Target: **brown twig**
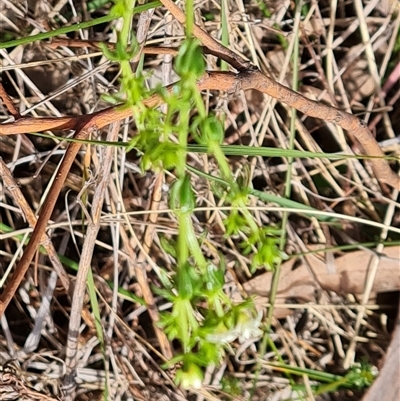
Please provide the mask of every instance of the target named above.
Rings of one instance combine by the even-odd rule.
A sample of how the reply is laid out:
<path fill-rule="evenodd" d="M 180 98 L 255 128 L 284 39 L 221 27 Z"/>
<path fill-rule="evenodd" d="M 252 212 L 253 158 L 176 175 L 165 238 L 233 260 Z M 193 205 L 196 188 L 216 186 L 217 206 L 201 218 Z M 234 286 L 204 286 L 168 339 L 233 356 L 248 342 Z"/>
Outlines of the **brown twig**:
<path fill-rule="evenodd" d="M 385 156 L 371 132 L 363 122 L 353 115 L 338 109 L 332 106 L 328 106 L 311 100 L 288 88 L 278 83 L 263 73 L 257 68 L 250 63 L 223 46 L 202 29 L 194 25 L 193 33 L 205 46 L 214 52 L 214 54 L 221 58 L 243 73 L 241 79 L 241 90 L 255 89 L 267 94 L 311 117 L 322 119 L 331 122 L 340 126 L 344 129 L 351 131 L 357 139 L 368 156 L 379 157 L 370 161 L 377 177 L 383 182 L 399 190 L 400 190 L 400 177 L 393 172 L 385 159 L 378 159 Z M 183 26 L 186 21 L 186 17 L 184 13 L 175 3 L 170 0 L 160 0 L 163 5 L 167 8 Z"/>
<path fill-rule="evenodd" d="M 9 190 L 18 205 L 22 211 L 31 228 L 35 226 L 37 221 L 36 217 L 25 198 L 4 161 L 0 157 L 0 175 L 5 183 L 5 188 Z M 46 251 L 51 262 L 60 279 L 62 284 L 68 293 L 70 284 L 68 276 L 59 259 L 56 251 L 49 237 L 45 234 L 41 237 L 41 242 Z"/>
<path fill-rule="evenodd" d="M 256 69 L 254 65 L 229 49 L 225 47 L 212 37 L 205 31 L 196 25 L 193 25 L 193 35 L 199 39 L 208 50 L 209 54 L 211 54 L 222 59 L 239 71 L 250 71 Z M 186 21 L 186 17 L 183 11 L 173 2 L 169 0 L 160 0 L 161 2 L 182 25 L 184 25 Z"/>
<path fill-rule="evenodd" d="M 93 124 L 99 129 L 100 129 L 114 122 L 130 117 L 132 113 L 131 109 L 123 105 L 119 105 L 90 114 L 74 116 L 54 117 L 47 117 L 39 118 L 25 117 L 10 123 L 0 124 L 0 136 L 5 135 L 11 135 L 41 132 L 51 130 L 76 130 L 90 121 Z M 160 104 L 162 100 L 158 93 L 148 98 L 144 103 L 148 107 L 154 107 Z M 172 85 L 167 89 L 172 90 Z"/>
<path fill-rule="evenodd" d="M 88 47 L 90 48 L 101 49 L 102 44 L 106 46 L 110 49 L 114 49 L 116 44 L 111 42 L 105 43 L 107 42 L 92 40 L 64 39 L 63 38 L 53 38 L 48 47 L 55 48 L 62 46 L 76 48 L 83 48 Z M 160 46 L 161 47 L 151 46 L 144 46 L 142 50 L 144 54 L 156 55 L 165 54 L 178 55 L 178 49 L 170 47 L 166 47 Z"/>
<path fill-rule="evenodd" d="M 81 146 L 80 142 L 73 142 L 69 144 L 67 151 L 58 171 L 55 180 L 43 205 L 41 213 L 34 228 L 31 238 L 16 268 L 14 273 L 0 297 L 0 316 L 2 316 L 9 303 L 13 297 L 25 275 L 34 256 L 38 246 L 45 232 L 47 224 L 50 218 L 59 194 L 62 188 L 71 166 Z M 94 128 L 94 124 L 90 121 L 75 133 L 75 139 L 85 139 Z"/>
<path fill-rule="evenodd" d="M 198 82 L 198 90 L 219 90 L 234 93 L 240 90 L 255 89 L 277 99 L 311 117 L 319 118 L 338 125 L 347 130 L 351 131 L 364 149 L 366 155 L 373 157 L 370 162 L 378 179 L 382 182 L 400 190 L 400 177 L 392 171 L 387 161 L 383 158 L 384 154 L 371 132 L 365 124 L 355 116 L 331 106 L 311 100 L 300 94 L 274 81 L 260 71 L 252 69 L 251 71 L 244 71 L 237 74 L 230 72 L 207 72 Z M 99 128 L 103 127 L 111 123 L 131 116 L 131 111 L 128 107 L 116 106 L 89 115 L 54 118 L 50 117 L 42 118 L 22 118 L 12 123 L 0 125 L 0 135 L 10 135 L 58 129 L 73 129 L 89 120 Z M 153 107 L 161 103 L 163 99 L 157 94 L 153 94 L 145 103 L 148 107 Z M 171 84 L 167 90 L 173 89 Z"/>

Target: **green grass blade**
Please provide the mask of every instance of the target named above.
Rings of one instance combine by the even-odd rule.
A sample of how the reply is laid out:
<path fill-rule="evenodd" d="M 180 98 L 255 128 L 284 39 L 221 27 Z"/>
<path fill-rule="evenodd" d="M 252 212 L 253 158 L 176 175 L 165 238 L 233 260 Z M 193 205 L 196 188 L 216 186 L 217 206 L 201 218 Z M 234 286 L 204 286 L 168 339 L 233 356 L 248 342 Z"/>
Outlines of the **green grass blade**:
<path fill-rule="evenodd" d="M 110 13 L 109 15 L 88 21 L 71 25 L 66 27 L 60 28 L 53 31 L 45 32 L 35 35 L 29 36 L 14 40 L 8 41 L 9 42 L 0 43 L 0 49 L 12 47 L 30 43 L 51 38 L 57 36 L 72 32 L 77 30 L 84 29 L 112 21 L 119 17 Z M 146 10 L 160 6 L 162 4 L 158 1 L 154 1 L 137 7 L 132 11 L 134 15 L 135 14 L 142 12 Z"/>

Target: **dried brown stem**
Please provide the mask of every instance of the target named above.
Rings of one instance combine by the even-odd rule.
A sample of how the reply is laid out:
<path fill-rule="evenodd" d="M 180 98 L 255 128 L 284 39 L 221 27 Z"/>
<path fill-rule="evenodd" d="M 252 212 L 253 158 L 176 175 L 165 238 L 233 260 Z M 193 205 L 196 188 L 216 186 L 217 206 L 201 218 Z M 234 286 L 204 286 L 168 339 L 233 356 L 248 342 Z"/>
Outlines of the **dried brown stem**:
<path fill-rule="evenodd" d="M 251 70 L 238 73 L 228 72 L 208 72 L 197 82 L 199 90 L 219 90 L 233 93 L 242 90 L 255 89 L 267 94 L 311 117 L 319 118 L 336 124 L 347 130 L 351 131 L 364 149 L 366 155 L 375 157 L 370 161 L 378 180 L 400 190 L 400 177 L 392 171 L 387 161 L 383 159 L 384 154 L 369 129 L 355 116 L 339 109 L 309 99 L 276 82 L 258 70 Z M 101 128 L 113 122 L 129 117 L 131 113 L 130 107 L 116 106 L 89 115 L 54 118 L 22 118 L 12 123 L 0 125 L 0 135 L 10 135 L 37 132 L 49 130 L 75 129 L 89 120 L 98 127 Z M 158 106 L 162 101 L 161 97 L 156 94 L 146 100 L 145 104 L 150 107 Z M 167 90 L 172 90 L 170 85 Z"/>
<path fill-rule="evenodd" d="M 41 213 L 38 219 L 29 242 L 16 268 L 14 273 L 0 297 L 0 316 L 2 316 L 9 303 L 13 297 L 25 275 L 34 256 L 38 246 L 45 232 L 47 224 L 50 218 L 59 194 L 62 188 L 71 166 L 81 146 L 80 142 L 72 142 L 69 146 L 64 158 L 57 173 L 55 180 L 43 205 Z M 76 133 L 75 138 L 80 139 L 86 139 L 89 133 L 94 127 L 93 123 L 89 122 Z"/>
<path fill-rule="evenodd" d="M 256 68 L 253 64 L 245 60 L 240 56 L 229 49 L 225 47 L 212 37 L 205 31 L 196 25 L 193 25 L 193 35 L 197 37 L 208 50 L 210 54 L 212 54 L 224 60 L 228 63 L 233 67 L 239 71 L 247 71 L 252 70 Z M 173 2 L 169 0 L 160 0 L 161 2 L 182 25 L 184 25 L 186 21 L 185 13 Z"/>
<path fill-rule="evenodd" d="M 5 186 L 10 192 L 12 194 L 15 201 L 23 212 L 26 219 L 31 227 L 35 227 L 37 220 L 32 210 L 21 191 L 4 161 L 0 157 L 0 175 L 4 182 Z M 49 237 L 45 233 L 40 240 L 47 253 L 52 264 L 60 279 L 62 284 L 68 293 L 70 284 L 68 276 L 59 259 L 56 251 Z"/>
<path fill-rule="evenodd" d="M 202 29 L 194 25 L 193 33 L 200 41 L 216 55 L 230 64 L 243 74 L 239 78 L 241 82 L 240 89 L 244 90 L 249 89 L 255 89 L 267 94 L 311 117 L 322 119 L 336 124 L 347 130 L 352 132 L 359 142 L 368 156 L 377 157 L 384 157 L 384 154 L 371 132 L 365 124 L 355 116 L 331 106 L 329 106 L 313 101 L 278 83 L 271 78 L 267 76 L 250 63 L 223 46 Z M 386 160 L 377 158 L 370 161 L 377 177 L 383 182 L 399 190 L 400 190 L 400 177 L 393 172 Z M 171 0 L 160 0 L 163 5 L 167 8 L 183 26 L 186 21 L 186 17 L 183 11 Z"/>
<path fill-rule="evenodd" d="M 91 48 L 100 49 L 102 44 L 106 45 L 110 49 L 115 49 L 115 43 L 108 43 L 100 41 L 92 40 L 65 39 L 63 38 L 54 38 L 49 45 L 49 47 L 54 48 L 60 47 L 62 46 L 76 48 L 83 48 L 87 47 Z M 177 55 L 178 49 L 170 47 L 164 47 L 148 46 L 144 46 L 142 52 L 146 54 L 156 55 L 165 54 Z"/>

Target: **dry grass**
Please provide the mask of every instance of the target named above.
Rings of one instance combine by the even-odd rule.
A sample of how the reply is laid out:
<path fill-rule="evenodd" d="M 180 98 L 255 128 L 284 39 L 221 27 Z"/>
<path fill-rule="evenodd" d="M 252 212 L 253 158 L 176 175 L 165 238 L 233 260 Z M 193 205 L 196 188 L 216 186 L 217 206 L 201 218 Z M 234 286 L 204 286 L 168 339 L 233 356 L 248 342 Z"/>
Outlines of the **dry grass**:
<path fill-rule="evenodd" d="M 64 399 L 65 373 L 75 372 L 78 400 L 100 399 L 106 386 L 111 400 L 169 400 L 274 400 L 297 399 L 290 379 L 270 365 L 277 353 L 269 348 L 265 353 L 258 338 L 242 344 L 234 342 L 220 367 L 208 367 L 203 389 L 182 390 L 173 385 L 174 371 L 161 368 L 174 346 L 152 324 L 169 305 L 152 291 L 152 285 L 160 286 L 160 268 L 173 271 L 174 260 L 163 250 L 161 240 L 178 234 L 177 220 L 168 205 L 168 192 L 174 173 L 141 173 L 138 156 L 123 149 L 91 145 L 82 150 L 71 168 L 47 229 L 50 240 L 43 239 L 51 261 L 57 264 L 57 254 L 64 256 L 55 273 L 46 255 L 38 253 L 1 322 L 0 351 L 1 372 L 0 399 Z M 336 272 L 341 246 L 350 245 L 371 255 L 362 293 L 343 293 L 338 286 L 335 291 L 316 285 L 317 295 L 313 300 L 294 298 L 289 290 L 278 299 L 271 337 L 279 354 L 288 365 L 342 374 L 354 361 L 365 359 L 376 366 L 383 358 L 390 336 L 398 294 L 380 303 L 376 301 L 376 291 L 399 291 L 396 277 L 384 289 L 374 287 L 380 264 L 385 263 L 385 243 L 399 241 L 400 228 L 398 191 L 379 185 L 369 165 L 357 159 L 330 160 L 323 158 L 294 159 L 290 165 L 286 158 L 236 157 L 229 157 L 232 172 L 260 191 L 282 197 L 286 170 L 292 169 L 292 199 L 335 216 L 348 215 L 348 221 L 341 217 L 336 224 L 323 223 L 315 217 L 292 212 L 287 223 L 286 253 L 293 255 L 328 248 L 319 256 L 329 272 Z M 297 16 L 289 0 L 270 3 L 271 18 L 264 17 L 257 2 L 229 2 L 228 13 L 229 48 L 245 57 L 283 85 L 291 87 L 295 67 L 291 59 L 294 42 L 299 39 L 299 91 L 306 96 L 361 116 L 374 132 L 384 152 L 397 156 L 399 152 L 399 77 L 394 53 L 399 44 L 400 11 L 396 1 L 380 2 L 311 1 Z M 21 116 L 56 116 L 92 113 L 108 106 L 99 96 L 118 89 L 118 68 L 93 47 L 75 47 L 73 42 L 56 44 L 45 41 L 0 51 L 3 85 Z M 23 250 L 34 223 L 23 203 L 25 199 L 37 217 L 66 147 L 64 143 L 48 137 L 19 135 L 0 138 L 0 155 L 14 177 L 3 178 L 0 206 L 1 223 L 0 266 L 4 279 L 11 273 Z M 286 149 L 290 148 L 290 108 L 254 90 L 232 94 L 204 92 L 208 108 L 225 114 L 226 144 L 276 147 Z M 207 180 L 198 179 L 195 184 L 197 200 L 196 229 L 205 238 L 207 257 L 218 259 L 221 252 L 227 261 L 227 294 L 240 300 L 251 278 L 249 257 L 242 254 L 238 238 L 224 238 L 226 211 Z M 103 6 L 90 16 L 80 2 L 28 2 L 29 8 L 19 1 L 4 0 L 0 6 L 0 31 L 20 37 L 106 14 L 110 5 Z M 307 151 L 350 154 L 361 152 L 351 133 L 327 122 L 298 115 L 295 121 L 295 149 Z M 82 320 L 77 337 L 77 356 L 71 358 L 72 346 L 67 337 L 71 316 L 71 285 L 84 287 L 84 278 L 77 282 L 74 268 L 89 256 L 84 265 L 92 270 L 97 291 L 106 358 L 104 362 L 89 298 L 83 299 Z M 168 46 L 178 48 L 184 34 L 182 26 L 160 6 L 150 15 L 146 46 Z M 177 81 L 171 63 L 173 53 L 145 55 L 144 69 L 149 87 Z M 222 38 L 220 2 L 196 2 L 196 22 L 214 38 Z M 283 210 L 255 197 L 250 209 L 259 225 L 281 224 Z M 70 38 L 116 42 L 115 22 L 73 33 Z M 344 390 L 314 397 L 310 377 L 302 375 L 307 399 L 350 400 L 362 399 L 362 392 Z M 189 158 L 191 165 L 211 174 L 218 174 L 213 157 L 193 153 Z M 135 134 L 135 126 L 129 118 L 119 125 L 119 140 L 126 141 Z M 310 279 L 318 283 L 309 257 L 298 256 L 310 271 Z M 130 292 L 157 306 L 149 310 L 129 296 Z M 218 70 L 216 57 L 207 56 L 208 70 Z M 10 112 L 1 104 L 1 123 L 10 120 Z M 97 197 L 104 197 L 104 206 L 94 211 Z M 345 266 L 346 275 L 352 275 L 351 266 Z M 369 252 L 363 243 L 374 243 Z M 107 130 L 95 134 L 104 139 Z M 265 299 L 260 304 L 266 312 Z M 68 133 L 53 132 L 60 137 Z M 337 2 L 337 13 L 331 11 Z M 118 286 L 127 293 L 118 293 Z"/>

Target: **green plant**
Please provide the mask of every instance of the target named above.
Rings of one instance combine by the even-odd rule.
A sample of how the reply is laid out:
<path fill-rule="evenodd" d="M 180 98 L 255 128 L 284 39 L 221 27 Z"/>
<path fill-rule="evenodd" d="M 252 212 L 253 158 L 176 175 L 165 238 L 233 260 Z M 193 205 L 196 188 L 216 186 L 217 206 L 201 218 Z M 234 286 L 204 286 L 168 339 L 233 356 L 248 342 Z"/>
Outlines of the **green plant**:
<path fill-rule="evenodd" d="M 345 375 L 342 376 L 310 369 L 295 367 L 281 363 L 272 363 L 267 365 L 273 370 L 282 372 L 288 375 L 299 376 L 306 375 L 313 382 L 312 386 L 314 395 L 318 395 L 325 394 L 343 389 L 354 389 L 361 390 L 370 386 L 375 379 L 378 373 L 377 369 L 373 366 L 365 362 L 361 362 L 352 365 Z M 304 385 L 293 385 L 293 389 L 299 392 L 304 391 Z"/>
<path fill-rule="evenodd" d="M 170 206 L 178 219 L 179 233 L 176 240 L 171 240 L 166 248 L 174 250 L 170 253 L 176 259 L 175 272 L 171 280 L 164 274 L 164 288 L 154 290 L 172 303 L 172 310 L 163 314 L 160 324 L 170 340 L 178 340 L 182 351 L 165 366 L 180 363 L 181 367 L 176 374 L 176 382 L 184 387 L 199 387 L 202 382 L 203 368 L 220 362 L 229 343 L 237 339 L 241 341 L 262 334 L 260 328 L 261 318 L 250 299 L 237 303 L 231 301 L 224 291 L 225 277 L 225 263 L 223 255 L 219 255 L 220 260 L 217 264 L 206 256 L 193 224 L 196 201 L 187 164 L 188 138 L 193 137 L 199 145 L 203 145 L 208 153 L 213 155 L 220 170 L 220 176 L 228 185 L 218 189 L 226 204 L 234 207 L 225 220 L 226 236 L 244 233 L 246 238 L 242 245 L 245 254 L 253 254 L 252 270 L 262 267 L 273 269 L 276 262 L 285 255 L 278 248 L 279 229 L 268 227 L 259 227 L 248 209 L 249 191 L 235 180 L 221 146 L 225 134 L 219 117 L 206 111 L 203 99 L 196 86 L 197 80 L 204 74 L 205 64 L 199 43 L 191 34 L 193 23 L 193 4 L 186 2 L 186 37 L 175 60 L 175 70 L 181 78 L 170 93 L 156 89 L 163 96 L 166 106 L 166 113 L 144 106 L 142 101 L 151 94 L 143 88 L 143 76 L 133 76 L 129 66 L 129 60 L 138 48 L 131 44 L 128 51 L 128 41 L 135 43 L 135 38 L 128 33 L 130 4 L 121 0 L 116 3 L 114 12 L 124 17 L 124 24 L 118 36 L 119 41 L 114 52 L 104 49 L 106 55 L 121 65 L 121 90 L 117 97 L 126 99 L 126 107 L 131 107 L 138 134 L 130 140 L 129 149 L 141 153 L 141 165 L 143 170 L 174 170 L 176 178 L 170 193 Z"/>

